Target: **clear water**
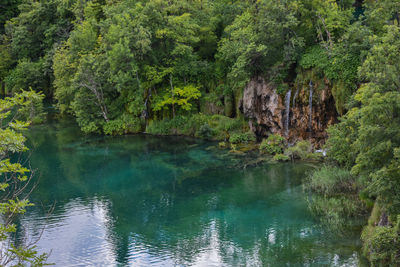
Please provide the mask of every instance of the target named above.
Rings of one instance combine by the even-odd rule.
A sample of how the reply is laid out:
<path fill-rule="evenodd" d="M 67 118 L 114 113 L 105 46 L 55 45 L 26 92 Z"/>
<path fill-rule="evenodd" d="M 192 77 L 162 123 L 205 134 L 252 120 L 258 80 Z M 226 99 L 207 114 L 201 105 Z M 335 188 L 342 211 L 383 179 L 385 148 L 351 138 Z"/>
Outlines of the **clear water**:
<path fill-rule="evenodd" d="M 305 164 L 266 164 L 261 166 L 242 168 L 243 164 L 249 157 L 232 156 L 225 151 L 213 149 L 214 143 L 179 137 L 158 137 L 142 135 L 119 137 L 88 137 L 80 134 L 76 127 L 66 121 L 33 127 L 30 133 L 31 165 L 38 170 L 39 182 L 30 199 L 37 205 L 30 209 L 20 222 L 25 228 L 25 234 L 31 238 L 38 237 L 44 231 L 37 245 L 40 251 L 51 252 L 50 261 L 59 266 L 281 266 L 357 266 L 359 259 L 359 242 L 356 233 L 338 237 L 329 233 L 309 214 L 301 187 L 305 172 L 313 167 Z M 50 215 L 46 215 L 46 210 L 54 204 L 54 209 Z"/>

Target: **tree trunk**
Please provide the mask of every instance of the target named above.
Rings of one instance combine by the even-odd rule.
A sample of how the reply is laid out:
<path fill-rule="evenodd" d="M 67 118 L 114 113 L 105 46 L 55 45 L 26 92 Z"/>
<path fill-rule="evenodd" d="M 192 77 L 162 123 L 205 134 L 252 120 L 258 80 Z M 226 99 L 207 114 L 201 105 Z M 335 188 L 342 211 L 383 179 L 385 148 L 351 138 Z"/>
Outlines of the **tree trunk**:
<path fill-rule="evenodd" d="M 0 85 L 0 95 L 1 97 L 5 97 L 6 94 L 5 89 L 5 84 L 3 80 Z"/>

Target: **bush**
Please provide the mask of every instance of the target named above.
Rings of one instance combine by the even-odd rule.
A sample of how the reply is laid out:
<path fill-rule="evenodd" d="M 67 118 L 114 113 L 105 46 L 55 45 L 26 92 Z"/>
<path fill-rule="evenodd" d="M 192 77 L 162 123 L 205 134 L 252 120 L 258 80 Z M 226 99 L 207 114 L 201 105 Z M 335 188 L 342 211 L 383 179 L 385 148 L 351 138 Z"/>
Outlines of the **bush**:
<path fill-rule="evenodd" d="M 323 157 L 322 153 L 313 153 L 312 150 L 312 146 L 311 142 L 307 140 L 303 140 L 303 141 L 298 142 L 295 146 L 287 148 L 284 153 L 286 155 L 292 159 L 310 160 L 313 161 L 320 161 L 324 158 Z"/>
<path fill-rule="evenodd" d="M 289 157 L 283 154 L 277 154 L 275 155 L 274 155 L 273 159 L 274 161 L 283 162 L 289 161 L 290 159 Z"/>
<path fill-rule="evenodd" d="M 400 231 L 399 227 L 400 221 L 400 215 L 397 219 L 397 224 L 395 227 L 387 226 L 375 226 L 369 225 L 363 230 L 361 238 L 363 242 L 363 251 L 364 255 L 368 258 L 372 266 L 400 266 Z"/>
<path fill-rule="evenodd" d="M 260 150 L 269 154 L 275 155 L 276 154 L 280 154 L 282 153 L 284 148 L 285 140 L 282 136 L 275 134 L 271 134 L 273 135 L 269 135 L 267 139 L 264 139 L 260 145 Z"/>
<path fill-rule="evenodd" d="M 229 141 L 234 144 L 245 143 L 251 142 L 252 141 L 256 141 L 256 139 L 253 132 L 247 132 L 245 133 L 234 133 L 230 136 Z"/>
<path fill-rule="evenodd" d="M 219 148 L 225 148 L 229 147 L 229 143 L 228 143 L 224 141 L 218 143 Z"/>
<path fill-rule="evenodd" d="M 247 124 L 243 119 L 239 118 L 232 118 L 221 115 L 213 115 L 208 118 L 208 123 L 213 130 L 214 134 L 214 139 L 219 140 L 225 140 L 229 139 L 230 134 L 237 133 L 244 133 L 248 131 L 249 131 L 248 125 Z"/>
<path fill-rule="evenodd" d="M 209 120 L 209 123 L 211 127 L 218 131 L 236 132 L 235 131 L 245 132 L 249 130 L 248 126 L 245 120 L 240 118 L 231 118 L 226 116 L 220 115 L 212 115 Z"/>
<path fill-rule="evenodd" d="M 315 193 L 326 196 L 332 196 L 343 193 L 357 193 L 358 189 L 356 185 L 356 180 L 351 174 L 349 170 L 337 167 L 325 165 L 319 169 L 311 173 L 307 179 L 304 185 L 305 188 Z"/>
<path fill-rule="evenodd" d="M 187 126 L 190 120 L 188 117 L 182 116 L 176 116 L 175 118 L 171 119 L 165 119 L 158 121 L 159 120 L 154 120 L 150 122 L 146 130 L 148 133 L 160 135 L 167 135 L 184 134 L 185 130 L 189 129 L 188 128 Z"/>
<path fill-rule="evenodd" d="M 201 133 L 200 128 L 208 123 L 209 116 L 206 115 L 201 113 L 200 113 L 192 115 L 185 120 L 186 121 L 184 126 L 180 130 L 181 134 L 185 135 L 198 137 L 201 138 L 211 139 L 212 137 L 213 132 L 212 130 L 208 133 L 212 135 L 209 135 L 205 133 L 207 132 Z M 204 127 L 203 131 L 204 130 L 208 131 Z"/>
<path fill-rule="evenodd" d="M 213 135 L 213 129 L 206 123 L 207 124 L 203 124 L 198 131 L 197 130 L 196 136 L 206 139 L 211 139 Z"/>
<path fill-rule="evenodd" d="M 314 215 L 318 217 L 320 221 L 330 229 L 339 232 L 351 226 L 360 224 L 365 218 L 368 209 L 363 201 L 361 201 L 358 195 L 358 188 L 355 177 L 351 175 L 349 170 L 337 167 L 325 165 L 319 169 L 309 174 L 303 186 L 304 189 L 312 193 L 312 197 L 308 202 L 309 208 Z"/>
<path fill-rule="evenodd" d="M 285 151 L 285 155 L 289 156 L 292 159 L 307 159 L 312 152 L 312 146 L 310 142 L 311 141 L 304 140 L 299 142 L 295 145 L 295 146 L 287 148 Z"/>
<path fill-rule="evenodd" d="M 238 135 L 243 134 L 240 138 L 244 140 L 244 142 L 255 140 L 254 134 L 245 133 L 249 130 L 247 124 L 243 119 L 235 118 L 231 118 L 221 115 L 207 115 L 200 113 L 189 116 L 177 116 L 172 119 L 155 120 L 150 122 L 146 130 L 148 133 L 162 135 L 173 135 L 175 134 L 191 136 L 201 138 L 225 141 L 229 139 L 230 133 L 235 133 L 232 135 Z"/>
<path fill-rule="evenodd" d="M 25 101 L 23 105 L 20 108 L 18 116 L 18 119 L 23 120 L 27 120 L 31 122 L 33 124 L 38 124 L 44 122 L 46 113 L 44 110 L 43 104 L 43 100 L 45 96 L 41 92 L 37 93 L 35 92 L 31 89 L 30 91 L 23 91 L 19 94 Z"/>
<path fill-rule="evenodd" d="M 5 80 L 5 85 L 8 92 L 11 93 L 21 92 L 21 90 L 27 90 L 31 87 L 44 92 L 48 95 L 51 93 L 46 90 L 50 87 L 47 84 L 45 73 L 45 63 L 44 58 L 36 62 L 32 62 L 29 60 L 25 59 L 20 61 L 19 61 L 15 68 L 11 70 Z"/>
<path fill-rule="evenodd" d="M 103 127 L 103 130 L 105 134 L 110 135 L 119 135 L 131 133 L 137 133 L 141 131 L 142 129 L 140 119 L 132 116 L 124 115 L 120 117 L 120 118 L 106 122 Z"/>

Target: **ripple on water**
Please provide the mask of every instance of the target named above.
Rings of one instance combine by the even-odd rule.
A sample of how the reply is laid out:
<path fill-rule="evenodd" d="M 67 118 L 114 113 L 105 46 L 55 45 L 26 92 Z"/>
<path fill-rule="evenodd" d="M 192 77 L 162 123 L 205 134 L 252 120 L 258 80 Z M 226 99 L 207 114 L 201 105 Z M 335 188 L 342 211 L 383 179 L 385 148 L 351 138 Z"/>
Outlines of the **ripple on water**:
<path fill-rule="evenodd" d="M 302 164 L 268 164 L 243 170 L 235 167 L 244 158 L 235 158 L 220 151 L 206 150 L 210 143 L 187 140 L 146 136 L 134 136 L 107 138 L 73 136 L 63 127 L 54 126 L 54 130 L 33 130 L 30 137 L 38 140 L 31 156 L 31 166 L 42 171 L 42 176 L 31 198 L 37 203 L 56 203 L 53 213 L 47 217 L 38 205 L 27 212 L 22 221 L 31 236 L 39 235 L 42 228 L 46 228 L 37 244 L 41 252 L 47 252 L 52 249 L 50 260 L 60 266 L 245 266 L 317 266 L 321 265 L 346 266 L 355 266 L 358 261 L 359 243 L 349 236 L 346 240 L 330 235 L 309 215 L 300 183 L 309 167 Z"/>

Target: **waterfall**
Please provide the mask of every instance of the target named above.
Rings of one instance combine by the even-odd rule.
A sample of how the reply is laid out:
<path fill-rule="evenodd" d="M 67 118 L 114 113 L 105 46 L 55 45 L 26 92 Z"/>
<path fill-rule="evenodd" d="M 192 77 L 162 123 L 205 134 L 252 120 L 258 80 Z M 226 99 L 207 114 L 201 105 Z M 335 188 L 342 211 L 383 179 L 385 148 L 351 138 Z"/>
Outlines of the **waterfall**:
<path fill-rule="evenodd" d="M 286 93 L 285 100 L 285 136 L 288 137 L 289 135 L 289 130 L 290 112 L 290 103 L 291 93 L 291 89 L 288 89 L 290 90 Z"/>
<path fill-rule="evenodd" d="M 149 89 L 147 96 L 145 100 L 144 106 L 144 110 L 142 112 L 142 118 L 147 119 L 149 115 L 148 114 L 148 103 L 149 99 L 151 96 L 151 89 Z"/>
<path fill-rule="evenodd" d="M 311 133 L 312 131 L 312 105 L 313 89 L 313 84 L 311 80 L 310 79 L 309 88 L 310 86 L 309 102 L 309 129 Z"/>

